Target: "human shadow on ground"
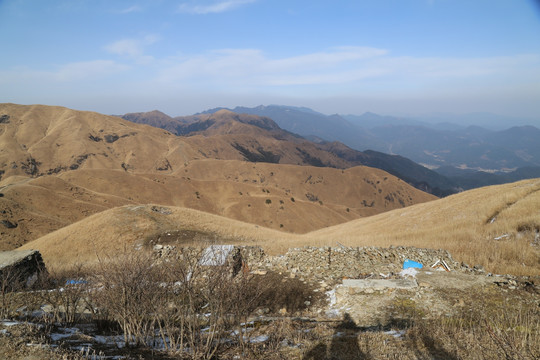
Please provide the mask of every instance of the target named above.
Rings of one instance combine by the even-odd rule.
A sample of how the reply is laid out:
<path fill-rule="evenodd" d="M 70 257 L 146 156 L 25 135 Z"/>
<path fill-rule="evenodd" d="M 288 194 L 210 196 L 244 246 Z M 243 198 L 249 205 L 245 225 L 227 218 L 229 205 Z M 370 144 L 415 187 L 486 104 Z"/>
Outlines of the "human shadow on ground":
<path fill-rule="evenodd" d="M 370 358 L 368 355 L 361 351 L 358 341 L 358 335 L 361 330 L 356 324 L 348 313 L 346 313 L 343 319 L 336 327 L 329 346 L 324 342 L 320 342 L 304 355 L 303 360 L 335 360 L 339 359 L 344 360 L 361 360 Z"/>
<path fill-rule="evenodd" d="M 457 360 L 460 358 L 458 356 L 452 353 L 447 351 L 442 343 L 429 334 L 425 330 L 420 332 L 420 334 L 414 334 L 411 336 L 415 352 L 418 359 L 440 359 Z"/>

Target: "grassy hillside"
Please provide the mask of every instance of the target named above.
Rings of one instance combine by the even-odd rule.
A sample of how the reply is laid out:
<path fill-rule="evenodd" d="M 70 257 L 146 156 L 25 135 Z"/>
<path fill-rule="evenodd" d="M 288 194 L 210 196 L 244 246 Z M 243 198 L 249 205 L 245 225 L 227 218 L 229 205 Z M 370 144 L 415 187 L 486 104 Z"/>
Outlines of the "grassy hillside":
<path fill-rule="evenodd" d="M 540 275 L 540 178 L 507 184 L 487 187 L 471 190 L 429 203 L 419 204 L 405 209 L 401 209 L 317 231 L 309 234 L 309 239 L 305 238 L 302 243 L 331 244 L 337 241 L 350 246 L 377 245 L 381 246 L 400 245 L 447 249 L 458 259 L 472 265 L 481 264 L 491 271 L 499 273 L 526 274 L 530 272 Z"/>
<path fill-rule="evenodd" d="M 277 239 L 292 241 L 293 235 L 195 210 L 157 205 L 129 205 L 108 210 L 97 214 L 46 235 L 21 247 L 21 249 L 39 249 L 47 265 L 57 268 L 73 264 L 97 261 L 98 257 L 112 254 L 123 251 L 125 247 L 132 248 L 136 246 L 147 248 L 157 244 L 203 245 L 218 242 L 249 244 L 258 243 L 269 243 Z"/>
<path fill-rule="evenodd" d="M 299 153 L 317 154 L 313 144 L 304 145 L 268 136 L 266 128 L 278 131 L 270 120 L 253 116 L 233 121 L 236 114 L 224 111 L 213 116 L 215 135 L 205 134 L 182 138 L 161 129 L 132 123 L 119 118 L 58 107 L 0 104 L 0 112 L 9 118 L 0 125 L 0 208 L 4 210 L 0 215 L 0 249 L 11 249 L 99 212 L 118 206 L 153 203 L 190 208 L 293 233 L 302 233 L 436 198 L 410 186 L 384 171 L 366 167 L 359 167 L 343 170 L 332 168 L 247 162 L 242 160 L 252 151 L 269 155 L 258 150 L 260 142 L 267 142 L 280 151 L 279 157 L 295 164 L 306 165 Z M 319 160 L 333 162 L 332 156 L 322 151 Z M 230 130 L 234 135 L 223 134 Z"/>
<path fill-rule="evenodd" d="M 100 213 L 27 244 L 24 248 L 36 248 L 44 252 L 45 259 L 55 264 L 63 263 L 71 258 L 89 259 L 96 248 L 111 253 L 125 245 L 156 243 L 207 244 L 211 242 L 226 243 L 255 244 L 263 246 L 268 253 L 275 254 L 283 253 L 290 247 L 308 246 L 335 246 L 339 243 L 348 246 L 382 246 L 399 245 L 448 249 L 456 260 L 466 262 L 471 266 L 479 264 L 494 273 L 531 274 L 540 275 L 540 250 L 538 245 L 540 238 L 540 178 L 511 184 L 493 186 L 469 191 L 445 198 L 352 221 L 305 234 L 291 234 L 187 209 L 169 208 L 171 214 L 165 215 L 149 206 L 127 206 Z"/>

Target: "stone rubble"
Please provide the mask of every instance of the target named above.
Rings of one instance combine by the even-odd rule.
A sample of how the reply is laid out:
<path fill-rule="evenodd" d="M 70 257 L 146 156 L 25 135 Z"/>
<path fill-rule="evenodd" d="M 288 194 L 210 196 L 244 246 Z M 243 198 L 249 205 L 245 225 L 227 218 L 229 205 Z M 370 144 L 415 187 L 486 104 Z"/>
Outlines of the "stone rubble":
<path fill-rule="evenodd" d="M 407 258 L 421 263 L 428 268 L 439 260 L 443 261 L 453 270 L 461 269 L 461 264 L 455 261 L 448 251 L 399 246 L 386 248 L 378 247 L 313 247 L 291 248 L 286 254 L 278 256 L 268 256 L 260 246 L 235 246 L 236 250 L 231 253 L 230 257 L 240 258 L 244 268 L 252 272 L 262 272 L 273 271 L 287 274 L 291 277 L 297 277 L 319 282 L 325 282 L 335 284 L 346 278 L 358 279 L 367 278 L 397 278 L 404 262 Z M 174 256 L 178 257 L 178 253 L 187 254 L 195 254 L 200 253 L 201 249 L 189 248 L 178 248 L 174 245 L 154 245 L 154 252 L 158 258 Z"/>

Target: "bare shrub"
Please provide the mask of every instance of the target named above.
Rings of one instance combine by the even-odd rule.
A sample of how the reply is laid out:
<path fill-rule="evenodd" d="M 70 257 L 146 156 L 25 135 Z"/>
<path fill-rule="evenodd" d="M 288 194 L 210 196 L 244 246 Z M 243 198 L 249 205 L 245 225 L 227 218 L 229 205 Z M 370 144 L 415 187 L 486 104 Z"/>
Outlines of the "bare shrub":
<path fill-rule="evenodd" d="M 153 266 L 153 260 L 150 255 L 142 252 L 125 252 L 114 259 L 102 260 L 93 276 L 93 281 L 98 288 L 90 293 L 95 313 L 102 319 L 110 318 L 117 321 L 123 333 L 126 346 L 150 345 L 154 337 L 155 314 L 163 306 L 167 288 L 161 286 L 162 281 L 159 267 Z"/>
<path fill-rule="evenodd" d="M 418 358 L 440 358 L 459 359 L 463 358 L 488 359 L 540 359 L 540 312 L 536 306 L 525 307 L 508 305 L 504 306 L 495 306 L 489 300 L 477 307 L 473 307 L 463 311 L 454 316 L 430 319 L 420 316 L 421 312 L 409 311 L 405 315 L 408 319 L 409 327 L 407 333 L 408 349 L 414 352 Z"/>
<path fill-rule="evenodd" d="M 258 278 L 252 286 L 257 287 L 260 293 L 258 297 L 258 307 L 263 307 L 267 308 L 272 312 L 276 312 L 284 308 L 291 314 L 304 310 L 309 306 L 321 301 L 323 297 L 320 293 L 315 292 L 315 286 L 295 278 L 289 278 L 274 272 L 268 272 L 267 274 Z"/>
<path fill-rule="evenodd" d="M 25 284 L 21 277 L 20 271 L 13 267 L 5 267 L 0 273 L 0 317 L 5 318 L 9 317 L 14 309 L 13 308 L 16 301 L 16 292 L 23 289 Z"/>
<path fill-rule="evenodd" d="M 38 292 L 39 296 L 43 302 L 51 307 L 50 317 L 45 319 L 54 322 L 63 322 L 69 324 L 73 324 L 81 320 L 84 312 L 88 305 L 88 284 L 84 279 L 87 275 L 82 265 L 78 264 L 68 269 L 63 269 L 58 271 L 51 269 L 46 273 L 42 273 L 38 282 L 38 285 L 42 290 Z"/>
<path fill-rule="evenodd" d="M 189 349 L 190 357 L 197 359 L 211 359 L 221 346 L 221 340 L 225 335 L 226 324 L 224 317 L 226 309 L 222 295 L 228 283 L 229 273 L 220 268 L 207 269 L 198 262 L 203 252 L 183 249 L 176 262 L 162 263 L 163 273 L 167 275 L 168 284 L 167 288 L 166 304 L 157 311 L 159 334 L 167 350 L 172 353 L 183 354 Z"/>

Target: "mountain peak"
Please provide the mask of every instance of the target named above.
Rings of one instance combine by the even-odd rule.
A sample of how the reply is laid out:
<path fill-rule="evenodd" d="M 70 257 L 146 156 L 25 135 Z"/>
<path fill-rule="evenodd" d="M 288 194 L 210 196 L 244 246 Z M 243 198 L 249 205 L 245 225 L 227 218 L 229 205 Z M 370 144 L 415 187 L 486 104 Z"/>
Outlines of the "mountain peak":
<path fill-rule="evenodd" d="M 214 111 L 214 115 L 227 115 L 234 114 L 236 113 L 228 109 L 223 108 L 219 110 L 218 109 L 215 113 Z"/>

